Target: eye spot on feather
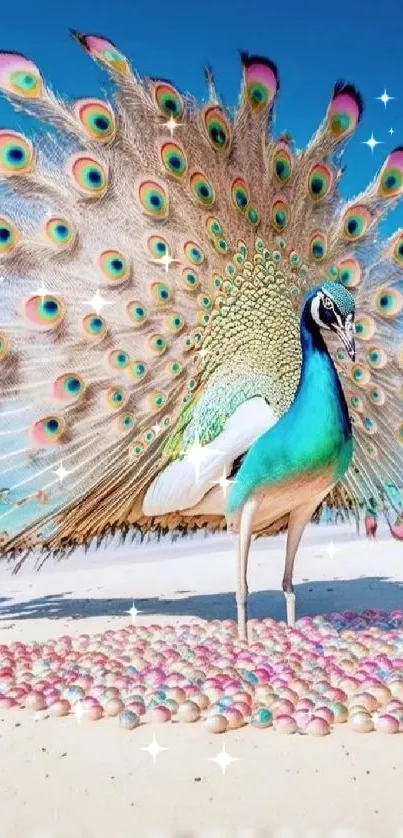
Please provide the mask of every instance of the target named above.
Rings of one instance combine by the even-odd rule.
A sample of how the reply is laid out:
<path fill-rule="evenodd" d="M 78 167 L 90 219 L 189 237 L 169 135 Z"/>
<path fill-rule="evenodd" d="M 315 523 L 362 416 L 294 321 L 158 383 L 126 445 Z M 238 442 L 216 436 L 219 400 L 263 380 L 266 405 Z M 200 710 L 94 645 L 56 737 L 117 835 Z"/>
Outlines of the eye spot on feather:
<path fill-rule="evenodd" d="M 103 339 L 107 332 L 107 325 L 105 319 L 97 314 L 93 313 L 84 317 L 82 321 L 82 328 L 86 337 L 90 338 L 91 340 L 95 342 Z"/>
<path fill-rule="evenodd" d="M 260 114 L 270 107 L 276 95 L 278 86 L 278 81 L 276 68 L 274 64 L 267 60 L 260 60 L 243 56 L 242 60 L 244 65 L 246 97 L 253 111 Z"/>
<path fill-rule="evenodd" d="M 350 407 L 354 410 L 359 412 L 360 413 L 363 411 L 364 407 L 363 400 L 359 397 L 355 395 L 354 395 L 352 396 L 351 396 L 349 401 L 350 403 Z"/>
<path fill-rule="evenodd" d="M 177 334 L 184 328 L 185 322 L 184 318 L 180 313 L 175 313 L 170 315 L 167 319 L 167 327 L 170 332 Z"/>
<path fill-rule="evenodd" d="M 59 216 L 53 216 L 45 222 L 45 236 L 54 248 L 61 249 L 71 246 L 76 237 L 76 233 L 74 227 L 66 218 Z"/>
<path fill-rule="evenodd" d="M 377 431 L 377 424 L 374 418 L 368 415 L 363 418 L 363 424 L 365 429 L 368 434 L 375 434 Z"/>
<path fill-rule="evenodd" d="M 379 314 L 387 318 L 393 318 L 401 313 L 403 306 L 403 296 L 400 291 L 392 287 L 386 287 L 379 290 L 375 296 L 375 307 Z"/>
<path fill-rule="evenodd" d="M 57 444 L 61 441 L 66 429 L 66 424 L 64 418 L 59 415 L 50 415 L 34 423 L 31 427 L 31 438 L 35 445 L 41 448 Z"/>
<path fill-rule="evenodd" d="M 311 236 L 310 243 L 310 255 L 312 259 L 316 262 L 321 262 L 325 258 L 327 251 L 327 243 L 325 234 L 320 232 L 316 232 Z"/>
<path fill-rule="evenodd" d="M 110 142 L 114 139 L 116 132 L 116 125 L 114 113 L 107 103 L 97 99 L 84 99 L 75 103 L 74 112 L 85 133 L 90 139 L 102 142 Z"/>
<path fill-rule="evenodd" d="M 147 309 L 145 305 L 139 301 L 128 301 L 125 307 L 127 316 L 132 324 L 136 327 L 142 326 L 146 322 L 148 317 L 148 313 Z"/>
<path fill-rule="evenodd" d="M 362 105 L 356 91 L 349 86 L 345 86 L 342 90 L 336 90 L 329 108 L 328 117 L 329 126 L 333 136 L 339 140 L 343 139 L 355 129 L 361 117 Z"/>
<path fill-rule="evenodd" d="M 127 370 L 129 374 L 132 379 L 138 382 L 144 379 L 148 372 L 148 368 L 145 362 L 141 361 L 133 360 L 128 366 Z"/>
<path fill-rule="evenodd" d="M 354 330 L 356 336 L 361 340 L 366 341 L 372 339 L 376 329 L 376 327 L 374 319 L 368 315 L 363 315 L 355 321 Z"/>
<path fill-rule="evenodd" d="M 149 446 L 155 440 L 156 436 L 155 432 L 152 429 L 148 429 L 150 430 L 146 431 L 143 437 L 143 442 L 144 440 L 145 445 Z"/>
<path fill-rule="evenodd" d="M 127 74 L 129 71 L 129 65 L 127 59 L 115 46 L 112 42 L 100 36 L 94 35 L 78 35 L 77 39 L 91 56 L 114 71 L 120 74 Z"/>
<path fill-rule="evenodd" d="M 55 398 L 60 401 L 67 403 L 74 403 L 81 399 L 85 391 L 85 383 L 83 378 L 79 374 L 73 373 L 67 373 L 57 378 L 53 386 L 53 393 Z"/>
<path fill-rule="evenodd" d="M 222 108 L 215 106 L 206 109 L 203 113 L 203 122 L 207 136 L 212 147 L 217 151 L 225 151 L 229 146 L 231 135 L 231 130 L 229 122 Z"/>
<path fill-rule="evenodd" d="M 167 342 L 162 334 L 157 334 L 150 336 L 148 343 L 149 348 L 153 354 L 158 355 L 162 355 L 167 349 Z"/>
<path fill-rule="evenodd" d="M 395 149 L 389 156 L 383 167 L 379 180 L 379 193 L 384 198 L 394 198 L 401 194 L 403 187 L 403 149 Z"/>
<path fill-rule="evenodd" d="M 189 241 L 184 244 L 184 251 L 185 257 L 192 263 L 190 264 L 199 265 L 204 262 L 205 256 L 203 252 L 199 246 L 195 242 Z"/>
<path fill-rule="evenodd" d="M 153 412 L 158 412 L 166 404 L 167 398 L 166 393 L 159 391 L 149 394 L 149 401 L 150 407 Z"/>
<path fill-rule="evenodd" d="M 100 254 L 98 261 L 99 267 L 105 279 L 110 283 L 114 285 L 119 285 L 126 281 L 130 277 L 131 269 L 130 263 L 127 257 L 117 250 L 111 249 L 107 249 Z"/>
<path fill-rule="evenodd" d="M 223 228 L 220 222 L 217 218 L 213 216 L 209 216 L 206 221 L 206 229 L 208 234 L 210 238 L 215 239 L 223 234 Z"/>
<path fill-rule="evenodd" d="M 341 283 L 345 288 L 349 289 L 357 287 L 359 285 L 361 277 L 361 270 L 359 262 L 355 259 L 347 258 L 338 262 L 339 275 L 339 279 Z"/>
<path fill-rule="evenodd" d="M 403 232 L 396 237 L 394 242 L 393 251 L 393 259 L 399 266 L 403 267 Z"/>
<path fill-rule="evenodd" d="M 372 222 L 372 216 L 368 209 L 362 205 L 354 205 L 347 210 L 344 216 L 343 225 L 344 238 L 348 241 L 357 242 L 365 236 Z"/>
<path fill-rule="evenodd" d="M 182 273 L 182 277 L 185 288 L 189 290 L 193 291 L 197 289 L 200 283 L 199 277 L 195 271 L 189 269 L 185 269 Z"/>
<path fill-rule="evenodd" d="M 162 306 L 170 304 L 173 300 L 173 296 L 172 289 L 165 283 L 159 282 L 155 282 L 151 284 L 151 291 L 152 297 L 154 301 L 157 305 Z"/>
<path fill-rule="evenodd" d="M 242 213 L 246 213 L 245 212 L 249 204 L 250 198 L 249 188 L 247 183 L 242 177 L 237 177 L 233 182 L 231 188 L 231 195 L 234 206 Z"/>
<path fill-rule="evenodd" d="M 156 181 L 146 180 L 139 185 L 138 193 L 140 204 L 145 214 L 158 218 L 165 218 L 168 214 L 168 193 L 164 186 Z"/>
<path fill-rule="evenodd" d="M 22 99 L 28 100 L 40 99 L 43 93 L 43 85 L 41 76 L 37 67 L 32 61 L 17 53 L 10 53 L 2 52 L 0 55 L 0 89 L 7 93 Z"/>
<path fill-rule="evenodd" d="M 23 317 L 29 325 L 40 331 L 47 331 L 56 328 L 62 323 L 65 312 L 63 304 L 59 299 L 52 295 L 39 296 L 35 295 L 26 301 L 23 306 L 22 311 Z"/>
<path fill-rule="evenodd" d="M 6 255 L 15 249 L 20 240 L 20 235 L 16 227 L 12 223 L 11 221 L 4 217 L 0 217 L 0 257 Z"/>
<path fill-rule="evenodd" d="M 378 451 L 376 447 L 373 443 L 368 443 L 365 447 L 365 449 L 369 457 L 374 460 L 377 459 L 378 455 Z"/>
<path fill-rule="evenodd" d="M 329 166 L 323 163 L 317 163 L 312 166 L 308 175 L 308 189 L 311 199 L 316 202 L 321 201 L 329 195 L 332 189 L 333 183 L 333 173 Z"/>
<path fill-rule="evenodd" d="M 9 342 L 7 338 L 4 334 L 0 334 L 0 362 L 4 361 L 8 354 L 9 350 Z"/>
<path fill-rule="evenodd" d="M 215 200 L 215 192 L 212 185 L 205 175 L 201 172 L 194 172 L 190 178 L 190 189 L 195 199 L 202 205 L 206 207 L 211 207 Z"/>
<path fill-rule="evenodd" d="M 135 443 L 130 447 L 129 454 L 131 458 L 136 459 L 140 457 L 144 452 L 144 445 L 138 442 L 136 443 Z"/>
<path fill-rule="evenodd" d="M 115 349 L 108 353 L 107 359 L 107 363 L 110 369 L 114 371 L 119 371 L 127 369 L 130 361 L 130 356 L 125 350 L 121 349 Z"/>
<path fill-rule="evenodd" d="M 27 174 L 32 170 L 35 160 L 33 147 L 31 142 L 21 134 L 7 130 L 0 130 L 0 173 L 6 177 L 10 177 Z"/>
<path fill-rule="evenodd" d="M 69 169 L 73 182 L 82 194 L 94 198 L 103 196 L 107 190 L 108 184 L 108 176 L 106 168 L 98 161 L 94 158 L 84 155 L 75 155 L 70 162 Z"/>
<path fill-rule="evenodd" d="M 187 170 L 187 160 L 183 149 L 178 143 L 171 141 L 167 141 L 162 144 L 160 148 L 160 156 L 163 167 L 170 175 L 179 180 L 183 178 Z"/>
<path fill-rule="evenodd" d="M 174 360 L 168 364 L 167 370 L 169 375 L 173 378 L 175 378 L 180 375 L 183 370 L 183 366 L 180 361 L 176 360 Z"/>
<path fill-rule="evenodd" d="M 108 389 L 106 396 L 106 401 L 109 408 L 113 410 L 119 410 L 127 404 L 128 399 L 128 395 L 126 391 L 122 388 L 118 387 L 118 388 L 113 387 Z"/>
<path fill-rule="evenodd" d="M 358 364 L 353 364 L 349 372 L 351 378 L 357 385 L 361 387 L 365 387 L 369 383 L 371 379 L 371 373 L 364 365 L 356 363 Z"/>
<path fill-rule="evenodd" d="M 161 259 L 167 256 L 172 257 L 172 252 L 171 247 L 167 240 L 159 235 L 153 235 L 148 238 L 147 243 L 147 247 L 149 252 L 154 259 Z"/>
<path fill-rule="evenodd" d="M 387 364 L 388 359 L 385 351 L 379 346 L 375 345 L 369 347 L 367 355 L 368 362 L 373 369 L 383 369 Z"/>
<path fill-rule="evenodd" d="M 260 216 L 258 212 L 255 208 L 251 207 L 248 207 L 246 211 L 246 218 L 249 223 L 253 226 L 257 226 L 260 222 Z"/>
<path fill-rule="evenodd" d="M 384 390 L 379 386 L 377 386 L 372 388 L 369 394 L 369 397 L 372 403 L 378 406 L 383 406 L 386 400 L 386 396 Z"/>
<path fill-rule="evenodd" d="M 291 176 L 293 167 L 293 158 L 291 153 L 287 147 L 281 144 L 274 152 L 272 162 L 272 167 L 275 178 L 281 185 L 285 185 L 289 180 Z"/>
<path fill-rule="evenodd" d="M 133 413 L 127 413 L 118 417 L 117 424 L 118 430 L 123 433 L 126 433 L 133 429 L 135 422 L 135 418 Z"/>
<path fill-rule="evenodd" d="M 183 115 L 184 109 L 183 99 L 177 90 L 171 85 L 167 83 L 157 82 L 159 83 L 154 83 L 154 99 L 161 113 L 168 118 L 180 119 Z"/>
<path fill-rule="evenodd" d="M 282 198 L 277 198 L 273 203 L 271 211 L 271 215 L 273 224 L 277 232 L 281 233 L 287 226 L 289 222 L 290 218 L 290 213 L 288 204 L 286 200 Z"/>

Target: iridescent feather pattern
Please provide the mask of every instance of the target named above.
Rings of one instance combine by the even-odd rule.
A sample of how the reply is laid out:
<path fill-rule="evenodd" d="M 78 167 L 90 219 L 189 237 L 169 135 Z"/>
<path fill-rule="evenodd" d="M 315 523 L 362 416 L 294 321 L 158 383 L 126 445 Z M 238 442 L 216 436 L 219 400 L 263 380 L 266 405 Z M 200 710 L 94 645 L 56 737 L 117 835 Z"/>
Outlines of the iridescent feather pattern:
<path fill-rule="evenodd" d="M 45 556 L 114 532 L 225 527 L 223 513 L 200 513 L 195 506 L 268 427 L 292 406 L 301 371 L 300 317 L 306 293 L 329 279 L 352 292 L 357 304 L 355 363 L 329 336 L 328 344 L 341 379 L 352 420 L 355 441 L 353 465 L 331 496 L 341 506 L 351 506 L 377 494 L 386 483 L 402 484 L 403 466 L 402 412 L 403 346 L 403 230 L 384 242 L 374 243 L 378 222 L 403 194 L 403 149 L 395 148 L 366 192 L 345 203 L 339 198 L 340 154 L 361 119 L 363 101 L 353 84 L 336 83 L 322 123 L 303 152 L 296 152 L 288 134 L 273 138 L 271 132 L 279 86 L 278 67 L 268 58 L 241 53 L 242 83 L 239 106 L 234 118 L 222 105 L 211 70 L 207 70 L 208 98 L 202 106 L 166 79 L 138 77 L 126 56 L 105 36 L 73 33 L 75 40 L 113 78 L 114 96 L 64 102 L 47 84 L 33 59 L 11 52 L 0 52 L 0 89 L 14 107 L 50 124 L 46 140 L 5 128 L 0 131 L 0 268 L 3 278 L 0 323 L 0 481 L 9 489 L 7 505 L 0 505 L 2 550 L 22 562 L 30 548 L 40 545 Z M 199 482 L 170 479 L 195 445 L 213 448 Z"/>

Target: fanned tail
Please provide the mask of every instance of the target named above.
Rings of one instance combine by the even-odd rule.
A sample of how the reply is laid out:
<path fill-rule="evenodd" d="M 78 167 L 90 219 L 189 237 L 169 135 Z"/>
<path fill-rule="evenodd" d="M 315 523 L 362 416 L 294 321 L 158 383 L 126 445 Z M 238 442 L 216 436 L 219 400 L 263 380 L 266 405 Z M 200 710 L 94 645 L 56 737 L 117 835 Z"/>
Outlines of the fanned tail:
<path fill-rule="evenodd" d="M 323 124 L 305 150 L 296 154 L 287 135 L 274 139 L 269 132 L 279 83 L 277 67 L 268 59 L 242 54 L 244 78 L 239 106 L 234 120 L 219 102 L 211 70 L 207 75 L 209 101 L 202 107 L 166 80 L 138 78 L 124 55 L 105 37 L 72 33 L 88 54 L 107 69 L 116 87 L 115 104 L 93 98 L 67 104 L 48 88 L 34 62 L 15 53 L 0 53 L 0 87 L 13 105 L 51 124 L 50 132 L 39 144 L 13 131 L 0 131 L 0 171 L 3 210 L 0 220 L 0 253 L 4 304 L 0 329 L 1 388 L 0 523 L 4 553 L 22 555 L 38 543 L 46 551 L 60 551 L 115 530 L 224 525 L 223 519 L 182 518 L 179 505 L 165 514 L 146 516 L 143 511 L 144 493 L 167 466 L 195 446 L 214 442 L 243 403 L 255 397 L 266 400 L 275 419 L 291 406 L 300 373 L 299 315 L 304 293 L 326 278 L 338 279 L 357 295 L 360 355 L 352 367 L 339 349 L 333 350 L 352 409 L 356 442 L 355 462 L 338 494 L 342 506 L 361 500 L 387 480 L 402 483 L 402 431 L 400 407 L 403 362 L 398 343 L 401 330 L 403 245 L 401 232 L 382 248 L 373 241 L 378 218 L 402 195 L 402 149 L 392 152 L 379 177 L 362 196 L 344 205 L 339 198 L 340 152 L 361 119 L 362 99 L 352 84 L 336 84 Z M 219 453 L 216 477 L 241 453 L 247 429 L 237 428 L 236 447 Z"/>

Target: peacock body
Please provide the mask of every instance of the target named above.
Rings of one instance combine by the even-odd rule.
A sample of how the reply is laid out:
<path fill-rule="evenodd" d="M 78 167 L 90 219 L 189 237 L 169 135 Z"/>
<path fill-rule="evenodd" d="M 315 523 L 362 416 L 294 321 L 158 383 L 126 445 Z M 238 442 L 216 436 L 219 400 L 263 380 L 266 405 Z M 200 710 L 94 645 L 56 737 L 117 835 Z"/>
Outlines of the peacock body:
<path fill-rule="evenodd" d="M 377 239 L 377 223 L 403 194 L 403 148 L 391 152 L 378 177 L 361 196 L 344 203 L 339 196 L 342 152 L 362 116 L 362 98 L 352 85 L 337 83 L 322 124 L 306 148 L 297 153 L 289 136 L 272 137 L 272 112 L 278 90 L 278 69 L 268 59 L 242 54 L 243 82 L 239 106 L 232 116 L 220 104 L 211 71 L 207 71 L 208 101 L 202 106 L 164 80 L 140 79 L 114 45 L 103 37 L 75 35 L 88 54 L 107 69 L 115 85 L 115 103 L 89 98 L 66 104 L 47 86 L 34 62 L 16 53 L 0 53 L 0 87 L 13 105 L 49 124 L 34 142 L 13 130 L 0 130 L 1 221 L 0 226 L 1 293 L 0 360 L 1 475 L 0 524 L 4 554 L 23 559 L 29 549 L 40 546 L 45 556 L 115 531 L 217 528 L 237 519 L 244 548 L 253 532 L 272 532 L 287 524 L 298 533 L 330 490 L 333 503 L 347 508 L 377 496 L 386 482 L 402 485 L 403 463 L 402 380 L 403 230 L 384 242 Z M 352 360 L 354 310 L 357 359 Z"/>

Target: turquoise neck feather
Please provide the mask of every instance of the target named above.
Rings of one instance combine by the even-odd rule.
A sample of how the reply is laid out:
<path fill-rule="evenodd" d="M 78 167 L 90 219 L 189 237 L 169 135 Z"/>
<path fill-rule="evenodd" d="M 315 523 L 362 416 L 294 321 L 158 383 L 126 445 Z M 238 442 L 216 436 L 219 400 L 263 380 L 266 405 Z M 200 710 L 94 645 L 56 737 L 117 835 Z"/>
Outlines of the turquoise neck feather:
<path fill-rule="evenodd" d="M 352 431 L 346 403 L 338 376 L 321 333 L 311 317 L 309 299 L 303 311 L 300 328 L 302 352 L 301 376 L 293 403 L 288 412 L 251 447 L 237 476 L 229 497 L 228 511 L 232 512 L 241 507 L 249 496 L 259 489 L 284 481 L 298 474 L 320 471 L 327 469 L 333 470 L 335 483 L 341 478 L 350 465 L 352 454 Z"/>

